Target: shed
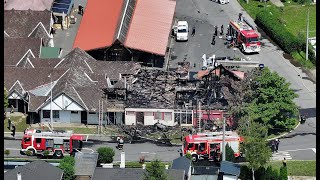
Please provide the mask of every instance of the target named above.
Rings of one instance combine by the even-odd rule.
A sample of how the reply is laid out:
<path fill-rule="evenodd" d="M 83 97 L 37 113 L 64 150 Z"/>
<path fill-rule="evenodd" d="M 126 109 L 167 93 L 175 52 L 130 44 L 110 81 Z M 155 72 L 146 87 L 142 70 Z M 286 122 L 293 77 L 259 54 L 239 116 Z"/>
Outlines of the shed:
<path fill-rule="evenodd" d="M 234 180 L 238 179 L 238 178 L 240 174 L 240 165 L 230 162 L 226 161 L 222 161 L 221 164 L 219 174 L 219 179 L 229 180 L 236 179 Z"/>
<path fill-rule="evenodd" d="M 185 157 L 186 156 L 181 156 L 181 157 L 174 159 L 172 165 L 171 169 L 184 170 L 185 174 L 189 177 L 191 176 L 191 160 Z"/>

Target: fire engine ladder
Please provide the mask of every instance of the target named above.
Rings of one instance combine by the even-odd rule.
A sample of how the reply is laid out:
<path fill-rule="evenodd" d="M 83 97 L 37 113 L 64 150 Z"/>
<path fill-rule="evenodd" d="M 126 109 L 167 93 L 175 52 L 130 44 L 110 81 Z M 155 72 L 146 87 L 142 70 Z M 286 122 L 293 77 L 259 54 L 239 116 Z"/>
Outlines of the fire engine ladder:
<path fill-rule="evenodd" d="M 26 134 L 31 135 L 39 137 L 70 137 L 73 133 L 73 131 L 64 132 L 64 133 L 53 131 L 54 132 L 49 132 L 33 133 L 28 133 Z"/>
<path fill-rule="evenodd" d="M 99 115 L 98 130 L 98 134 L 101 134 L 102 133 L 102 129 L 103 115 L 103 101 L 100 101 L 99 99 Z"/>

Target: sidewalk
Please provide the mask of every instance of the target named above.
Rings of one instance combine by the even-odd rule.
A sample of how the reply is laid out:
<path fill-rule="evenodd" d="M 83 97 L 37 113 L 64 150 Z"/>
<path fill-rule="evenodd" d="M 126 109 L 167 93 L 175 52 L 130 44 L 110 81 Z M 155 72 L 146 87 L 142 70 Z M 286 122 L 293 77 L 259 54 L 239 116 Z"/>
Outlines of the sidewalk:
<path fill-rule="evenodd" d="M 280 7 L 284 7 L 284 4 L 279 0 L 271 0 L 269 1 L 275 5 L 275 6 Z"/>

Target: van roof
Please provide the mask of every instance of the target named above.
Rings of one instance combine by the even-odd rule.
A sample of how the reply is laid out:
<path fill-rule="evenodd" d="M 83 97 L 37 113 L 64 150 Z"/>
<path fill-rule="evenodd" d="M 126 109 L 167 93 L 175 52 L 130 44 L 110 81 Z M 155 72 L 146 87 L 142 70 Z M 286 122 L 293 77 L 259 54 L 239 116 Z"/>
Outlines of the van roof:
<path fill-rule="evenodd" d="M 178 26 L 181 25 L 188 25 L 187 21 L 178 21 Z"/>

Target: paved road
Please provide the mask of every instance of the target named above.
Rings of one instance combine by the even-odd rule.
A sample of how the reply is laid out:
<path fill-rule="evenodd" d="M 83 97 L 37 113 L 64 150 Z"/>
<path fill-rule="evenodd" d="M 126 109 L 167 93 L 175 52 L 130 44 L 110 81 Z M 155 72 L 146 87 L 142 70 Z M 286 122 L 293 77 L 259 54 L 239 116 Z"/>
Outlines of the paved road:
<path fill-rule="evenodd" d="M 146 161 L 150 161 L 157 158 L 163 161 L 171 161 L 176 158 L 180 157 L 178 150 L 181 149 L 181 146 L 174 146 L 170 147 L 166 146 L 160 146 L 150 143 L 141 143 L 137 144 L 124 144 L 124 150 L 126 153 L 126 161 L 139 161 L 139 157 L 145 156 Z M 94 138 L 99 140 L 89 140 L 84 143 L 82 152 L 90 152 L 95 151 L 100 147 L 111 147 L 115 150 L 116 154 L 115 153 L 114 161 L 120 161 L 120 153 L 122 152 L 115 148 L 116 143 L 109 143 L 104 141 L 100 141 L 104 138 Z M 4 148 L 10 150 L 10 157 L 27 157 L 23 155 L 20 155 L 20 151 L 19 147 L 20 147 L 21 140 L 8 140 L 4 139 Z"/>
<path fill-rule="evenodd" d="M 195 36 L 190 38 L 189 42 L 173 42 L 172 47 L 172 59 L 169 63 L 169 67 L 175 67 L 179 61 L 183 61 L 186 57 L 186 61 L 190 61 L 192 66 L 195 62 L 197 67 L 193 70 L 198 70 L 202 61 L 201 57 L 205 53 L 209 56 L 215 54 L 218 56 L 235 56 L 244 57 L 252 61 L 260 61 L 291 83 L 291 87 L 300 96 L 294 100 L 300 108 L 301 113 L 307 115 L 307 119 L 306 123 L 300 126 L 285 137 L 282 137 L 279 149 L 281 151 L 289 151 L 292 159 L 315 159 L 316 155 L 314 151 L 308 148 L 315 148 L 316 136 L 316 115 L 315 111 L 316 103 L 316 84 L 312 82 L 302 69 L 291 64 L 290 61 L 283 57 L 283 52 L 278 47 L 271 43 L 269 39 L 260 31 L 263 39 L 262 42 L 263 47 L 259 54 L 249 55 L 243 56 L 238 50 L 226 49 L 223 43 L 223 40 L 217 39 L 215 46 L 210 45 L 213 31 L 213 26 L 217 25 L 227 27 L 229 20 L 236 20 L 240 11 L 253 27 L 257 27 L 252 19 L 242 8 L 237 1 L 230 1 L 230 3 L 225 5 L 221 5 L 208 0 L 177 0 L 176 18 L 180 20 L 184 19 L 188 21 L 191 29 L 194 24 L 196 28 Z M 308 149 L 310 150 L 291 151 L 296 149 Z"/>

